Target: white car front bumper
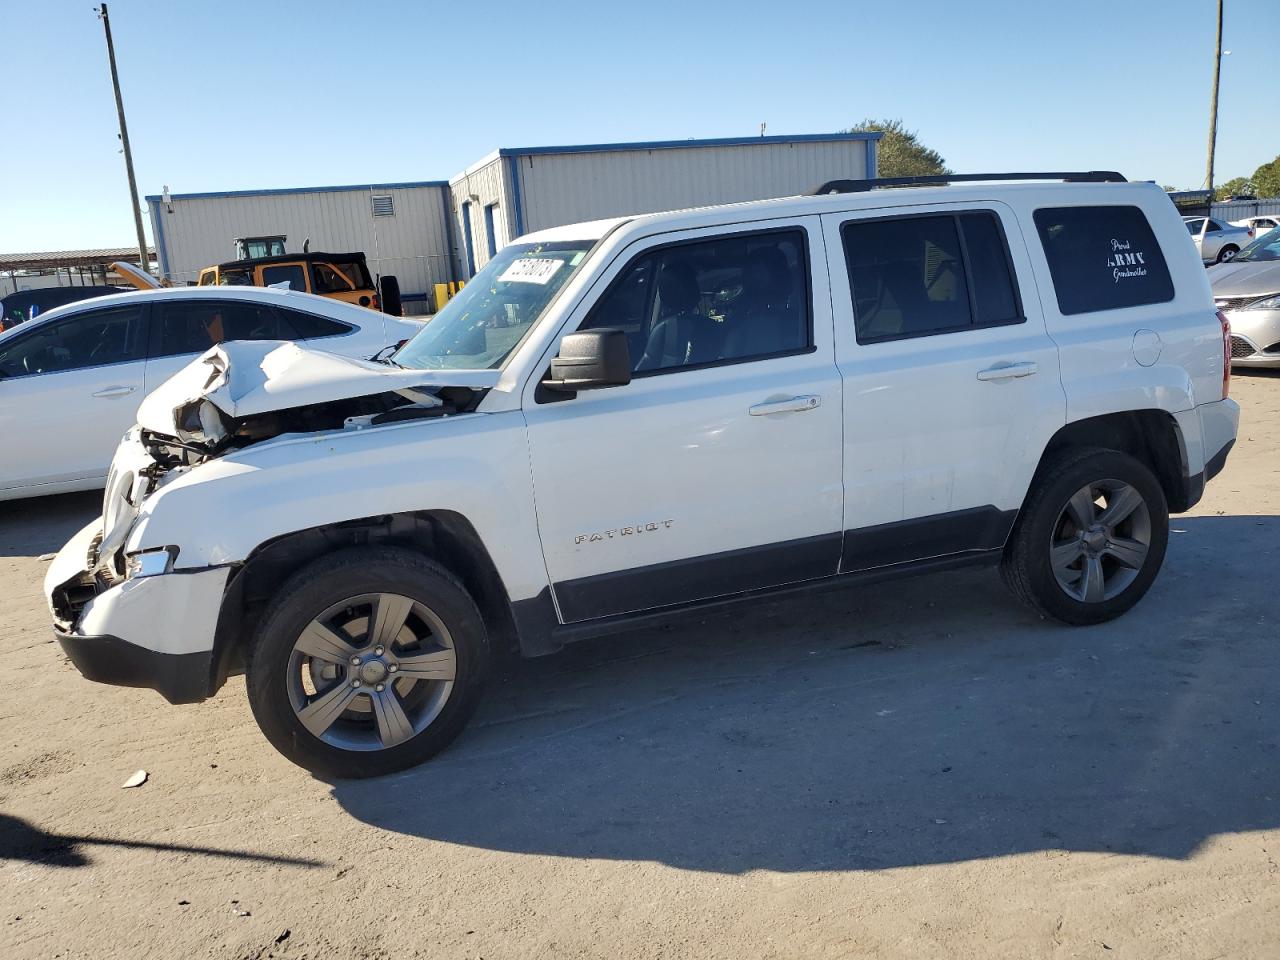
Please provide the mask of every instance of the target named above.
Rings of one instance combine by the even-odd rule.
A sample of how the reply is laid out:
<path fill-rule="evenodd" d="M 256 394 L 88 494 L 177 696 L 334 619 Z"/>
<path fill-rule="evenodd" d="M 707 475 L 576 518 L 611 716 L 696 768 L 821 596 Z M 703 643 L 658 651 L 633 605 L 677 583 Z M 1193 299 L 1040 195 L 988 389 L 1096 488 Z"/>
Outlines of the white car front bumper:
<path fill-rule="evenodd" d="M 172 703 L 196 702 L 209 696 L 213 688 L 214 636 L 230 567 L 215 567 L 113 581 L 90 569 L 89 553 L 103 526 L 99 518 L 76 534 L 53 560 L 45 578 L 44 591 L 54 622 L 54 634 L 69 657 L 87 679 L 118 685 L 156 689 Z"/>

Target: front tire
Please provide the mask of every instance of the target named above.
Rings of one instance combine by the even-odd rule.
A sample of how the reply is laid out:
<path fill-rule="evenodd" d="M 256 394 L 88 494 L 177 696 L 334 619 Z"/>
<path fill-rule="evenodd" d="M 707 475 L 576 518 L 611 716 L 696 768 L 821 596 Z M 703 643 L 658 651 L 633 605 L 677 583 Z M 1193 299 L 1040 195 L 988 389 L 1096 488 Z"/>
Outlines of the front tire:
<path fill-rule="evenodd" d="M 1095 448 L 1076 448 L 1062 453 L 1043 463 L 1007 545 L 1001 566 L 1005 581 L 1016 595 L 1046 616 L 1074 625 L 1096 624 L 1116 618 L 1136 604 L 1151 586 L 1162 564 L 1168 541 L 1168 506 L 1162 487 L 1149 469 L 1137 459 L 1118 451 Z"/>
<path fill-rule="evenodd" d="M 358 778 L 389 774 L 421 763 L 445 748 L 462 731 L 478 703 L 489 664 L 489 644 L 482 617 L 460 581 L 437 563 L 405 549 L 380 547 L 345 549 L 323 557 L 300 570 L 281 587 L 264 615 L 251 648 L 247 668 L 247 690 L 253 714 L 265 736 L 286 758 L 315 774 L 330 778 Z"/>

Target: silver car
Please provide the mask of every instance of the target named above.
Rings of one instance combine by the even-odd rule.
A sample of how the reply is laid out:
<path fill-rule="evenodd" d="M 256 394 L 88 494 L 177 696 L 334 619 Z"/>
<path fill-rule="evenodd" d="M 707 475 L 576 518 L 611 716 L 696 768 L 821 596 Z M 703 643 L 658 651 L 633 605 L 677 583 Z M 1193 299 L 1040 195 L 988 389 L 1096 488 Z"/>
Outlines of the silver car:
<path fill-rule="evenodd" d="M 1252 242 L 1255 237 L 1255 231 L 1249 227 L 1239 227 L 1222 220 L 1210 218 L 1206 229 L 1204 217 L 1187 217 L 1183 220 L 1201 256 L 1201 260 L 1206 263 L 1222 263 L 1232 260 L 1242 248 Z"/>
<path fill-rule="evenodd" d="M 1231 323 L 1231 351 L 1233 367 L 1280 367 L 1280 228 L 1268 232 L 1241 250 L 1231 262 L 1210 267 L 1207 273 L 1217 306 L 1225 313 Z"/>

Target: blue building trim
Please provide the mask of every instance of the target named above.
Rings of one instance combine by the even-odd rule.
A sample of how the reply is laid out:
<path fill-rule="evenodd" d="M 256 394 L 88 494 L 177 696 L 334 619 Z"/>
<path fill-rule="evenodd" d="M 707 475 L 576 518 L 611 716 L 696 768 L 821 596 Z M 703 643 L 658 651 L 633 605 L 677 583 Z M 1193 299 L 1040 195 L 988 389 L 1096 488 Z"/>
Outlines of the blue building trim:
<path fill-rule="evenodd" d="M 169 274 L 168 258 L 163 223 L 164 210 L 159 206 L 159 201 L 148 198 L 149 207 L 151 211 L 154 229 L 154 237 L 157 254 L 158 263 L 162 276 L 167 278 Z M 143 270 L 147 269 L 147 265 L 143 265 Z"/>
<path fill-rule="evenodd" d="M 813 142 L 878 141 L 883 135 L 877 131 L 848 133 L 814 134 L 787 136 L 768 136 L 652 141 L 521 148 L 501 148 L 498 152 L 499 156 L 508 157 L 583 153 L 615 152 L 641 150 L 682 149 L 729 146 L 809 143 Z"/>
<path fill-rule="evenodd" d="M 355 185 L 341 185 L 250 190 L 200 192 L 195 193 L 171 194 L 170 199 L 175 200 L 204 199 L 288 195 L 312 193 L 322 193 L 435 187 L 448 188 L 448 181 L 444 180 L 427 181 L 382 183 Z M 160 202 L 163 198 L 159 196 L 146 196 L 147 202 Z"/>
<path fill-rule="evenodd" d="M 865 178 L 876 178 L 878 175 L 878 159 L 877 155 L 878 149 L 878 140 L 866 140 Z"/>
<path fill-rule="evenodd" d="M 450 282 L 458 280 L 457 272 L 457 251 L 454 233 L 454 212 L 451 197 L 451 191 L 445 189 L 441 195 L 444 218 L 447 260 L 446 280 Z"/>
<path fill-rule="evenodd" d="M 523 202 L 521 191 L 519 161 L 515 155 L 506 155 L 509 176 L 512 184 L 515 234 L 511 239 L 525 234 Z"/>

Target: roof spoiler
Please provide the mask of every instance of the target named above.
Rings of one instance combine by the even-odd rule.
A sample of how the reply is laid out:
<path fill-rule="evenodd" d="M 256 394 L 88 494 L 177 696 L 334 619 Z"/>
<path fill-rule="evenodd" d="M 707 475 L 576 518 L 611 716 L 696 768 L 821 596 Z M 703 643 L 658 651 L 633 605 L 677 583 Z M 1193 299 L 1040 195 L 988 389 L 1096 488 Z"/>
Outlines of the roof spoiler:
<path fill-rule="evenodd" d="M 940 185 L 963 182 L 1024 181 L 1036 180 L 1057 181 L 1072 183 L 1122 183 L 1128 180 L 1116 171 L 1079 171 L 1075 172 L 1028 172 L 953 174 L 865 179 L 860 180 L 844 179 L 827 181 L 808 194 L 813 196 L 865 192 L 882 187 Z"/>

